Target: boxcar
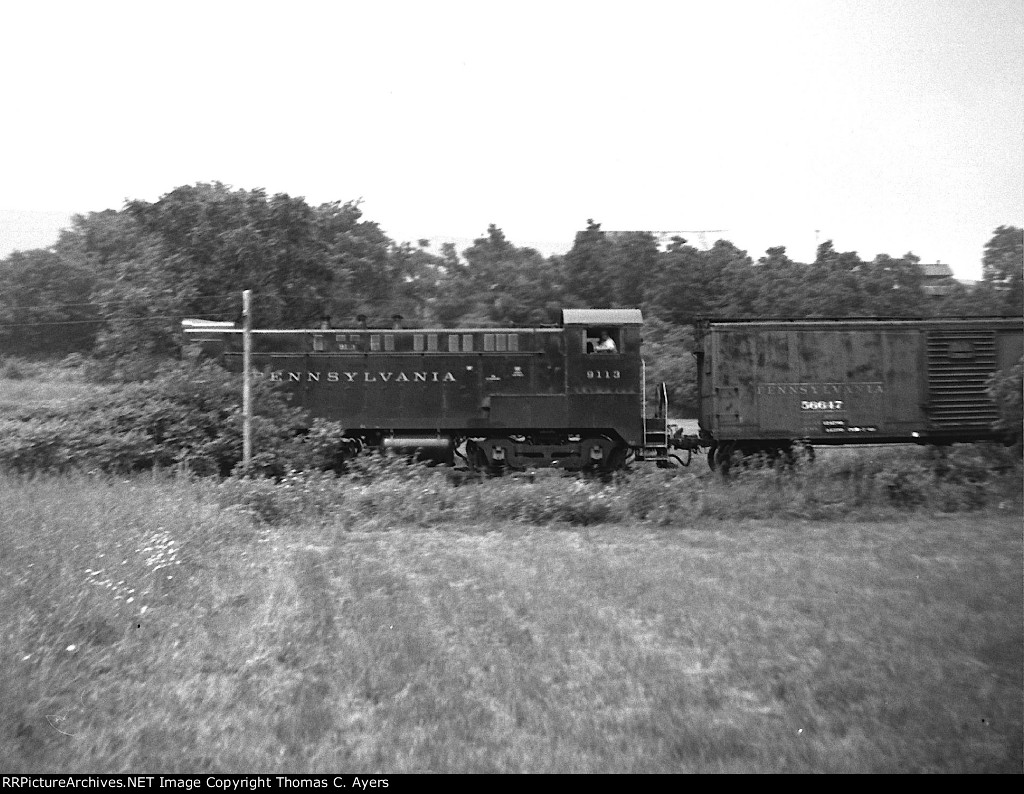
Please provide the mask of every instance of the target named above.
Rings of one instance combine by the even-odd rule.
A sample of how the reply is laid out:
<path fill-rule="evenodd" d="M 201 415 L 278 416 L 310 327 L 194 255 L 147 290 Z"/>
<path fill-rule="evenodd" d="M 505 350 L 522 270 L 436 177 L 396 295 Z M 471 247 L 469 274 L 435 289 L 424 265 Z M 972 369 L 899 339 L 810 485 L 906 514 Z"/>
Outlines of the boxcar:
<path fill-rule="evenodd" d="M 999 412 L 986 392 L 986 381 L 994 372 L 1015 365 L 1022 355 L 1022 318 L 948 319 L 704 320 L 698 324 L 697 340 L 699 415 L 702 440 L 712 446 L 711 463 L 737 449 L 744 452 L 786 450 L 793 439 L 804 439 L 813 444 L 891 443 L 895 442 L 944 443 L 1001 438 L 1001 433 L 992 428 Z"/>

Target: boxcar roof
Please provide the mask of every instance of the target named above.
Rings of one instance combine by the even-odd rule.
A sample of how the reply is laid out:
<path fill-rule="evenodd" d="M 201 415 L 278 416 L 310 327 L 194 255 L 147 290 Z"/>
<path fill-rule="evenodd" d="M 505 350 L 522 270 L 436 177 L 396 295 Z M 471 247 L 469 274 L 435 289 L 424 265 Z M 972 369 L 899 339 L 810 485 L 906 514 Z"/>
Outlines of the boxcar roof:
<path fill-rule="evenodd" d="M 1024 317 L 1000 316 L 980 316 L 976 317 L 886 318 L 851 317 L 837 318 L 811 318 L 789 319 L 778 318 L 754 319 L 704 319 L 699 321 L 698 325 L 705 328 L 720 328 L 729 327 L 744 328 L 755 327 L 765 329 L 814 329 L 819 330 L 857 328 L 946 328 L 969 327 L 1015 328 L 1024 326 Z"/>

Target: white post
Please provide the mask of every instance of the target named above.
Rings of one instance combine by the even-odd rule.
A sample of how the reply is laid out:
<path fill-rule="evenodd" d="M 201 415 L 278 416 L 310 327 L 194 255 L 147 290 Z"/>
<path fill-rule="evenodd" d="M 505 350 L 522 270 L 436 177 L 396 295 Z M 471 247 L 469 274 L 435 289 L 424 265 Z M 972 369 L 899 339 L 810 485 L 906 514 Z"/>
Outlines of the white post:
<path fill-rule="evenodd" d="M 251 422 L 252 417 L 251 370 L 252 339 L 251 334 L 252 327 L 251 314 L 251 290 L 244 290 L 242 294 L 243 348 L 243 389 L 242 396 L 243 418 L 243 466 L 247 471 L 251 463 L 252 453 Z"/>

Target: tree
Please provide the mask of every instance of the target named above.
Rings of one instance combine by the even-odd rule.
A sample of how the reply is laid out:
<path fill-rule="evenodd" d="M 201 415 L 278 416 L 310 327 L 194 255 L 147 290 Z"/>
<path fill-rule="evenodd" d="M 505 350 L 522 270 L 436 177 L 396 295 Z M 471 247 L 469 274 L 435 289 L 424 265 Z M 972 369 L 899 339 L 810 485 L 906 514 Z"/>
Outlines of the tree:
<path fill-rule="evenodd" d="M 648 305 L 654 314 L 675 324 L 693 324 L 698 317 L 749 314 L 750 308 L 745 283 L 752 273 L 752 263 L 746 253 L 727 241 L 717 240 L 710 251 L 701 251 L 688 244 L 684 238 L 676 238 L 659 258 L 656 273 L 653 278 Z"/>
<path fill-rule="evenodd" d="M 148 232 L 127 212 L 106 211 L 75 216 L 71 227 L 63 232 L 55 248 L 65 267 L 88 271 L 92 275 L 91 290 L 80 299 L 90 301 L 99 323 L 92 352 L 106 358 L 121 359 L 120 371 L 135 378 L 151 375 L 161 359 L 178 352 L 181 319 L 185 316 L 203 316 L 224 319 L 225 313 L 209 302 L 201 303 L 194 298 L 197 294 L 196 280 L 187 260 L 168 251 L 157 235 Z"/>
<path fill-rule="evenodd" d="M 453 266 L 452 256 L 455 250 L 449 245 L 440 256 L 429 251 L 430 240 L 420 239 L 415 246 L 409 243 L 393 245 L 389 255 L 389 268 L 393 281 L 392 312 L 419 323 L 435 322 L 439 299 L 444 291 L 449 271 Z"/>
<path fill-rule="evenodd" d="M 695 347 L 693 327 L 673 325 L 656 317 L 645 317 L 643 332 L 643 342 L 647 395 L 652 404 L 656 397 L 658 384 L 665 382 L 667 391 L 671 418 L 695 417 L 697 408 L 696 381 L 696 366 L 693 354 Z"/>
<path fill-rule="evenodd" d="M 320 243 L 325 249 L 325 264 L 330 273 L 330 283 L 326 289 L 327 299 L 326 313 L 340 318 L 351 317 L 360 312 L 388 316 L 397 311 L 401 312 L 403 307 L 395 304 L 401 301 L 400 286 L 406 262 L 392 258 L 392 243 L 375 222 L 363 220 L 358 200 L 343 203 L 333 202 L 320 205 L 316 210 L 317 226 Z"/>
<path fill-rule="evenodd" d="M 892 317 L 920 315 L 927 302 L 923 289 L 923 274 L 919 266 L 920 258 L 909 252 L 898 260 L 885 254 L 878 254 L 873 261 L 861 265 L 857 270 L 858 286 L 861 297 L 860 312 L 870 316 L 888 316 Z"/>
<path fill-rule="evenodd" d="M 992 237 L 984 247 L 983 262 L 983 280 L 995 286 L 1004 293 L 1002 310 L 1015 315 L 1021 312 L 1024 301 L 1024 230 L 1011 226 L 1000 226 L 995 229 Z"/>
<path fill-rule="evenodd" d="M 564 266 L 569 295 L 565 296 L 572 304 L 594 308 L 635 307 L 643 305 L 651 292 L 659 266 L 660 254 L 656 237 L 648 231 L 635 231 L 604 232 L 596 222 L 590 219 L 585 230 L 576 234 L 573 247 L 564 257 Z"/>
<path fill-rule="evenodd" d="M 710 313 L 720 316 L 751 316 L 753 312 L 752 305 L 757 294 L 756 279 L 758 273 L 746 251 L 741 250 L 728 240 L 717 240 L 709 251 L 702 253 L 707 262 L 706 269 L 714 278 L 717 294 L 711 302 Z"/>
<path fill-rule="evenodd" d="M 752 296 L 750 301 L 752 315 L 762 317 L 800 317 L 806 314 L 804 295 L 808 265 L 796 262 L 789 257 L 784 246 L 768 248 L 763 256 L 759 259 L 751 275 Z"/>
<path fill-rule="evenodd" d="M 949 293 L 931 303 L 931 316 L 960 316 L 965 317 L 974 316 L 997 315 L 1003 312 L 1003 295 L 992 282 L 983 281 L 970 286 L 957 281 L 953 284 Z"/>
<path fill-rule="evenodd" d="M 653 277 L 657 271 L 660 254 L 657 239 L 652 233 L 640 231 L 619 232 L 611 237 L 612 247 L 609 258 L 609 268 L 612 287 L 611 299 L 614 305 L 622 307 L 640 307 L 646 300 L 651 287 Z"/>
<path fill-rule="evenodd" d="M 323 314 L 354 315 L 356 307 L 369 303 L 390 308 L 420 288 L 419 257 L 412 262 L 402 251 L 392 255 L 391 242 L 375 224 L 363 221 L 357 202 L 324 204 L 314 208 L 301 199 L 282 194 L 267 196 L 262 190 L 234 190 L 220 183 L 178 187 L 155 202 L 128 201 L 123 210 L 77 216 L 53 249 L 65 269 L 90 275 L 91 281 L 79 295 L 79 300 L 93 302 L 100 325 L 95 335 L 97 354 L 114 359 L 131 359 L 122 368 L 125 372 L 146 373 L 137 359 L 177 353 L 181 318 L 235 319 L 239 314 L 241 290 L 253 289 L 255 323 L 266 327 L 313 325 Z"/>
<path fill-rule="evenodd" d="M 864 307 L 863 296 L 858 288 L 857 270 L 864 264 L 856 252 L 839 253 L 830 240 L 819 245 L 814 263 L 808 268 L 804 303 L 806 316 L 818 317 L 851 316 L 870 314 Z"/>
<path fill-rule="evenodd" d="M 237 297 L 230 295 L 248 287 L 257 294 L 256 321 L 264 325 L 297 324 L 321 316 L 325 311 L 334 274 L 331 266 L 337 259 L 317 213 L 303 201 L 281 194 L 268 198 L 262 190 L 234 191 L 220 183 L 179 187 L 156 202 L 130 201 L 124 210 L 161 243 L 165 255 L 178 257 L 197 294 L 224 295 L 223 309 L 237 305 Z"/>
<path fill-rule="evenodd" d="M 474 324 L 525 325 L 537 321 L 536 310 L 545 310 L 561 289 L 562 276 L 556 260 L 546 260 L 537 250 L 527 247 L 520 248 L 511 243 L 500 228 L 491 223 L 485 236 L 476 239 L 463 253 L 466 263 L 465 269 L 453 275 L 464 278 L 463 284 L 452 284 L 451 294 L 466 294 L 463 304 L 467 309 L 461 320 Z M 545 316 L 545 322 L 553 319 Z"/>
<path fill-rule="evenodd" d="M 92 345 L 99 325 L 97 310 L 87 302 L 95 281 L 90 269 L 66 261 L 53 249 L 36 249 L 29 251 L 16 251 L 0 262 L 0 351 L 27 356 L 53 355 L 88 351 Z"/>
<path fill-rule="evenodd" d="M 580 306 L 592 308 L 610 308 L 614 303 L 615 281 L 613 262 L 613 247 L 605 232 L 601 231 L 600 224 L 590 219 L 586 229 L 576 233 L 572 249 L 563 257 L 570 302 Z"/>

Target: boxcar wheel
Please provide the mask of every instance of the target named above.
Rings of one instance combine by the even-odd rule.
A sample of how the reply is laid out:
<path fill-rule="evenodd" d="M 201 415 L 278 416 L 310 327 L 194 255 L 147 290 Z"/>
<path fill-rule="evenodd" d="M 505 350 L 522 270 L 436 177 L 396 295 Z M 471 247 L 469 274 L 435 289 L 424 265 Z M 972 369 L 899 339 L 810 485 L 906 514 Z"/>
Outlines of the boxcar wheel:
<path fill-rule="evenodd" d="M 732 465 L 732 455 L 736 445 L 732 442 L 726 442 L 718 444 L 715 454 L 715 459 L 716 467 L 723 475 L 727 475 Z"/>

